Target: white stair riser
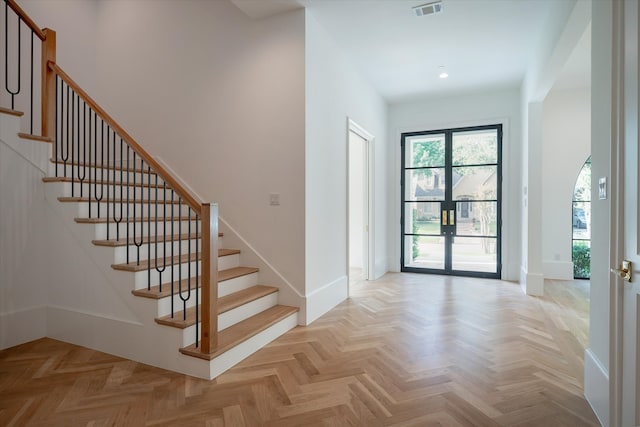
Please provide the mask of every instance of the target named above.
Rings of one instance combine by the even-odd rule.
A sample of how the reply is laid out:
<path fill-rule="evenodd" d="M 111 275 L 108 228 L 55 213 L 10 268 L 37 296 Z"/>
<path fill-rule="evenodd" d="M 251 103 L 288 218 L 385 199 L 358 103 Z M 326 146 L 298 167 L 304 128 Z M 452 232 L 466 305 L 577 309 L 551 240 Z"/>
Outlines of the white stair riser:
<path fill-rule="evenodd" d="M 201 252 L 201 239 L 168 241 L 163 243 L 161 234 L 158 238 L 160 240 L 155 244 L 155 240 L 152 236 L 150 243 L 144 242 L 139 247 L 135 245 L 123 246 L 114 248 L 114 264 L 133 262 L 138 260 L 142 261 L 150 258 L 154 259 L 157 255 L 161 258 L 188 254 L 190 249 L 192 253 Z M 127 257 L 127 248 L 128 250 L 128 260 Z M 126 238 L 126 235 L 121 237 Z"/>
<path fill-rule="evenodd" d="M 159 273 L 152 264 L 150 272 L 146 270 L 134 272 L 134 277 L 135 289 L 141 289 L 157 285 L 162 281 L 162 283 L 167 283 L 171 281 L 172 275 L 172 267 L 168 263 L 163 273 Z M 173 276 L 174 280 L 182 279 L 186 279 L 190 274 L 195 284 L 196 269 L 198 269 L 198 280 L 202 276 L 199 267 L 200 263 L 192 262 L 190 263 L 175 264 L 173 268 Z M 162 264 L 158 267 L 162 270 Z M 131 272 L 124 272 L 131 275 Z"/>
<path fill-rule="evenodd" d="M 149 229 L 149 222 L 130 222 L 129 224 L 123 223 L 117 224 L 112 221 L 108 226 L 106 223 L 95 224 L 95 240 L 116 239 L 122 239 L 127 237 L 127 227 L 130 236 L 150 235 L 155 236 L 157 231 L 157 235 L 164 235 L 165 229 L 160 222 L 156 230 L 153 221 Z M 174 221 L 166 220 L 166 230 L 167 234 L 180 234 L 195 233 L 197 228 L 199 233 L 203 230 L 200 222 L 195 220 L 189 221 L 185 220 L 181 221 L 175 220 Z M 191 228 L 189 231 L 189 222 Z"/>
<path fill-rule="evenodd" d="M 135 289 L 142 289 L 162 283 L 170 282 L 172 277 L 176 280 L 186 279 L 187 277 L 191 277 L 195 280 L 197 266 L 198 276 L 202 275 L 201 261 L 197 262 L 187 262 L 179 264 L 175 263 L 172 268 L 170 263 L 164 265 L 160 261 L 157 268 L 163 272 L 161 273 L 157 270 L 154 261 L 151 265 L 151 275 L 147 269 L 140 271 L 125 273 L 134 275 Z M 218 287 L 218 296 L 223 296 L 249 287 L 257 284 L 257 273 L 239 277 L 221 282 Z M 218 264 L 221 258 L 227 257 L 218 257 Z M 247 277 L 256 275 L 256 277 Z M 149 283 L 149 277 L 152 279 Z M 234 289 L 229 292 L 228 289 Z"/>
<path fill-rule="evenodd" d="M 90 197 L 94 198 L 109 194 L 110 198 L 134 200 L 134 197 L 137 201 L 150 199 L 159 201 L 166 200 L 170 201 L 172 197 L 172 190 L 160 188 L 150 187 L 119 185 L 109 185 L 91 184 L 76 182 L 64 182 L 62 188 L 63 195 L 69 197 Z M 180 198 L 177 193 L 173 193 L 173 200 L 178 201 Z"/>
<path fill-rule="evenodd" d="M 218 320 L 218 332 L 237 323 L 261 312 L 277 304 L 277 293 L 274 293 L 250 302 L 227 312 L 219 315 Z M 183 329 L 183 345 L 188 346 L 196 342 L 196 329 L 195 324 L 191 326 Z M 201 322 L 199 322 L 199 330 L 201 330 Z"/>
<path fill-rule="evenodd" d="M 149 183 L 156 184 L 156 176 L 152 174 L 129 171 L 130 172 L 104 168 L 82 167 L 68 165 L 59 164 L 57 174 L 55 170 L 55 165 L 51 164 L 49 176 L 54 177 L 67 177 L 77 180 L 81 177 L 87 180 L 110 181 L 127 181 L 138 184 L 141 183 Z M 157 180 L 158 185 L 162 185 L 164 182 L 159 176 Z"/>
<path fill-rule="evenodd" d="M 238 277 L 225 281 L 219 282 L 218 287 L 218 296 L 222 297 L 241 290 L 246 289 L 257 284 L 258 278 L 258 272 Z"/>
<path fill-rule="evenodd" d="M 230 255 L 223 256 L 218 258 L 218 270 L 224 270 L 240 266 L 240 254 L 234 254 Z"/>
<path fill-rule="evenodd" d="M 84 218 L 107 217 L 107 213 L 110 219 L 121 219 L 152 216 L 152 218 L 156 216 L 160 217 L 170 217 L 173 211 L 174 220 L 188 220 L 188 216 L 190 208 L 184 205 L 180 206 L 176 205 L 157 203 L 159 204 L 145 202 L 141 203 L 123 203 L 119 202 L 114 205 L 111 197 L 107 204 L 106 197 L 101 203 L 92 199 L 91 203 L 87 202 L 64 202 L 67 203 L 77 203 L 77 217 Z M 191 218 L 195 219 L 195 213 L 191 211 Z M 184 233 L 189 230 L 183 230 Z"/>
<path fill-rule="evenodd" d="M 223 313 L 218 315 L 218 330 L 220 331 L 272 307 L 278 304 L 278 292 L 273 293 L 265 296 Z"/>
<path fill-rule="evenodd" d="M 183 302 L 178 293 L 178 286 L 176 282 L 174 286 L 174 295 L 156 300 L 158 301 L 157 317 L 162 317 L 171 314 L 171 301 L 173 297 L 174 311 L 183 310 Z M 187 298 L 187 288 L 183 287 L 183 292 L 182 297 L 187 299 L 186 306 L 188 308 L 195 306 L 196 296 L 192 287 L 190 298 Z M 171 285 L 166 282 L 163 286 L 163 290 L 169 290 Z M 242 284 L 242 278 L 238 278 L 234 279 L 230 279 L 228 282 L 238 281 Z M 201 304 L 201 288 L 198 288 L 198 300 Z M 225 296 L 220 294 L 221 285 L 226 282 L 218 283 L 219 296 Z M 277 296 L 275 302 L 273 305 L 277 305 Z M 224 320 L 219 317 L 219 322 Z M 224 313 L 219 316 L 223 316 L 227 313 Z M 233 283 L 227 283 L 227 286 L 231 284 Z M 261 309 L 263 310 L 272 306 Z M 255 285 L 255 284 L 248 286 L 249 287 Z M 272 294 L 277 295 L 277 293 Z"/>
<path fill-rule="evenodd" d="M 163 317 L 171 314 L 171 301 L 173 298 L 174 308 L 174 312 L 176 312 L 184 309 L 184 304 L 178 292 L 177 283 L 174 288 L 174 295 L 164 298 L 158 300 L 157 317 Z M 190 297 L 188 298 L 188 293 L 186 288 L 182 288 L 182 297 L 186 299 L 186 307 L 189 308 L 196 305 L 196 299 L 195 290 L 192 288 Z M 198 287 L 198 303 L 202 304 L 201 293 L 201 289 Z M 163 290 L 170 289 L 170 284 L 166 289 L 164 284 L 163 286 Z"/>

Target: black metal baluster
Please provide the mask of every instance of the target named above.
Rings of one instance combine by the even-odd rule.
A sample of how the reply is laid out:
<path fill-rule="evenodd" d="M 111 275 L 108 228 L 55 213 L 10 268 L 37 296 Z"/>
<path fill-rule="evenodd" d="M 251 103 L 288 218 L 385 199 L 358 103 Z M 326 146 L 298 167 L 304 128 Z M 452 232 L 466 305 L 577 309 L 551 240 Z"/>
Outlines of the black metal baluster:
<path fill-rule="evenodd" d="M 62 102 L 60 102 L 60 107 L 55 109 L 55 128 L 54 149 L 54 156 L 55 173 L 55 177 L 58 177 L 58 140 L 63 138 L 58 132 L 59 128 L 62 129 L 62 126 L 58 124 L 58 120 L 61 120 L 61 116 L 58 112 L 62 110 Z M 58 96 L 59 98 L 58 89 L 59 82 L 61 85 L 61 80 L 57 74 L 56 79 L 55 92 L 56 102 L 58 102 Z"/>
<path fill-rule="evenodd" d="M 151 211 L 151 168 L 152 167 L 148 166 L 147 173 L 147 215 L 148 219 L 147 224 L 147 258 L 148 286 L 149 291 L 151 287 L 151 216 L 152 218 Z"/>
<path fill-rule="evenodd" d="M 33 134 L 33 110 L 34 100 L 33 95 L 34 89 L 33 91 L 34 81 L 34 34 L 31 30 L 31 39 L 30 62 L 30 68 L 31 66 L 30 75 L 30 133 Z"/>
<path fill-rule="evenodd" d="M 143 243 L 143 232 L 144 226 L 142 222 L 144 216 L 142 212 L 142 204 L 140 209 L 141 213 L 140 235 L 138 242 L 138 237 L 136 231 L 136 226 L 137 226 L 135 218 L 136 218 L 137 202 L 137 195 L 134 190 L 133 205 L 133 215 L 134 219 L 133 228 L 133 234 L 134 244 L 136 247 L 136 264 L 139 265 L 140 263 L 140 250 Z M 144 193 L 144 189 L 142 177 L 142 173 L 145 161 L 141 160 L 141 193 L 140 198 L 142 201 Z M 137 176 L 136 167 L 136 154 L 134 150 L 133 164 L 134 162 L 134 170 L 133 174 L 134 180 L 134 188 L 136 185 Z"/>
<path fill-rule="evenodd" d="M 71 132 L 71 184 L 72 188 L 71 195 L 73 198 L 75 195 L 75 176 L 74 172 L 75 152 L 75 103 L 76 105 L 75 98 L 76 96 L 75 91 L 71 90 L 72 99 L 71 102 L 71 126 L 70 131 L 68 128 L 68 133 Z"/>
<path fill-rule="evenodd" d="M 104 121 L 101 120 L 101 135 L 100 139 L 101 145 L 100 151 L 101 161 L 100 165 L 98 165 L 97 161 L 97 142 L 98 138 L 97 113 L 94 112 L 94 128 L 95 144 L 96 144 L 94 152 L 94 195 L 96 200 L 97 214 L 97 218 L 100 218 L 100 204 L 103 199 L 104 195 L 103 183 L 104 179 L 103 158 L 104 160 Z M 97 168 L 100 167 L 100 197 L 98 197 L 98 187 Z"/>
<path fill-rule="evenodd" d="M 126 262 L 129 263 L 130 261 L 130 207 L 130 171 L 130 154 L 131 150 L 129 145 L 127 143 L 127 158 L 126 162 L 127 168 L 127 179 L 126 183 L 127 193 L 126 201 L 127 205 L 126 214 L 127 212 L 126 231 Z M 134 187 L 133 191 L 135 194 L 136 188 Z"/>
<path fill-rule="evenodd" d="M 106 174 L 107 178 L 106 183 L 107 187 L 106 192 L 106 212 L 107 234 L 107 240 L 110 240 L 110 229 L 109 206 L 109 199 L 110 201 L 109 193 L 110 195 L 109 186 L 109 170 L 108 168 Z M 109 159 L 110 147 L 110 126 L 108 125 L 106 126 L 107 132 L 107 142 L 106 147 L 107 161 L 107 165 L 103 164 L 103 168 L 106 167 L 110 167 L 109 163 L 110 163 Z"/>
<path fill-rule="evenodd" d="M 174 244 L 171 247 L 171 261 L 170 259 L 171 265 L 171 316 L 173 319 L 174 313 L 174 299 L 175 291 L 174 268 Z M 175 192 L 171 189 L 171 235 L 174 236 L 174 225 L 175 227 L 174 218 L 174 204 Z"/>
<path fill-rule="evenodd" d="M 117 174 L 116 155 L 116 133 L 114 129 L 113 152 L 114 161 L 113 176 L 113 215 L 114 221 L 116 225 L 116 240 L 119 241 L 120 239 L 120 225 L 123 219 L 123 207 L 122 186 L 123 178 L 122 174 L 123 164 L 123 141 L 120 137 L 120 174 L 119 193 L 119 197 L 116 191 L 117 189 L 116 180 Z M 118 219 L 116 213 L 118 204 L 119 204 L 120 208 L 120 216 Z M 116 203 L 117 197 L 118 196 L 121 203 Z"/>
<path fill-rule="evenodd" d="M 196 270 L 195 281 L 196 291 L 195 295 L 196 319 L 196 338 L 195 343 L 196 349 L 199 345 L 199 295 L 198 285 L 199 281 L 199 266 L 201 265 L 201 261 L 199 261 L 199 217 L 196 213 L 196 225 L 195 223 L 196 231 L 196 244 L 195 248 L 196 260 Z M 190 241 L 191 236 L 190 235 L 188 241 L 190 246 L 191 239 Z M 200 289 L 202 289 L 203 284 L 200 284 Z"/>
<path fill-rule="evenodd" d="M 158 216 L 158 176 L 156 173 L 155 178 L 155 237 L 154 241 L 155 261 L 155 268 L 158 273 L 159 281 L 159 292 L 162 292 L 162 275 L 166 269 L 166 224 L 163 228 L 163 248 L 162 263 L 163 261 L 162 269 L 159 268 L 158 263 Z M 166 192 L 163 197 L 163 224 L 166 216 Z M 171 242 L 173 245 L 173 235 L 171 238 Z M 165 186 L 166 189 L 166 183 Z"/>
<path fill-rule="evenodd" d="M 93 111 L 91 107 L 89 107 L 89 121 L 88 132 L 86 132 L 88 139 L 88 161 L 86 157 L 84 158 L 85 168 L 85 172 L 88 167 L 88 182 L 87 180 L 88 188 L 89 210 L 89 217 L 91 218 L 92 213 L 91 212 L 91 204 L 92 200 L 91 193 L 92 183 L 91 172 L 93 168 L 90 167 L 91 163 L 92 141 L 92 113 Z M 95 176 L 95 169 L 94 174 Z"/>
<path fill-rule="evenodd" d="M 63 162 L 64 177 L 67 178 L 67 162 L 69 158 L 69 129 L 70 121 L 69 117 L 70 105 L 70 89 L 68 85 L 66 85 L 67 92 L 66 103 L 66 110 L 64 115 L 61 133 L 65 136 L 63 136 L 64 142 L 64 148 L 62 143 L 61 146 L 61 158 Z M 61 98 L 64 100 L 64 83 L 63 81 Z M 64 121 L 66 121 L 66 128 L 64 125 Z M 64 110 L 64 102 L 62 103 Z"/>
<path fill-rule="evenodd" d="M 183 320 L 186 320 L 187 303 L 190 298 L 191 294 L 191 284 L 192 280 L 191 271 L 191 247 L 192 246 L 188 245 L 187 250 L 187 285 L 188 289 L 187 298 L 183 300 Z M 191 208 L 188 211 L 188 222 L 187 229 L 188 227 L 187 235 L 191 235 Z"/>
<path fill-rule="evenodd" d="M 19 15 L 18 18 L 18 24 L 17 28 L 18 40 L 18 47 L 17 54 L 18 58 L 17 65 L 17 88 L 13 92 L 9 86 L 9 43 L 8 45 L 9 37 L 8 5 L 5 1 L 5 86 L 6 90 L 11 96 L 11 109 L 15 109 L 15 96 L 19 94 L 21 90 L 21 36 L 20 25 L 22 21 Z"/>
<path fill-rule="evenodd" d="M 80 186 L 80 197 L 83 197 L 83 186 L 86 175 L 85 162 L 86 164 L 86 103 L 82 102 L 83 107 L 82 122 L 82 163 L 80 160 L 80 135 L 81 131 L 80 126 L 80 99 L 78 96 L 78 165 L 78 178 Z M 89 197 L 89 217 L 91 217 L 91 201 Z M 82 176 L 79 174 L 82 169 Z"/>

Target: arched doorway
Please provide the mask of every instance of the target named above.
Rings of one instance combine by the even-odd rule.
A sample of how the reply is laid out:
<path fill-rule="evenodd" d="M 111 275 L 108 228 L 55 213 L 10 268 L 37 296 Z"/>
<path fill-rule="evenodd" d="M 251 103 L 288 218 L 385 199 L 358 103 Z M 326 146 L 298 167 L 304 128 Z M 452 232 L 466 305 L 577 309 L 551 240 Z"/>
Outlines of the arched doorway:
<path fill-rule="evenodd" d="M 590 279 L 590 273 L 591 211 L 591 157 L 589 157 L 584 164 L 576 180 L 573 193 L 572 210 L 572 260 L 573 264 L 574 278 L 579 279 Z"/>

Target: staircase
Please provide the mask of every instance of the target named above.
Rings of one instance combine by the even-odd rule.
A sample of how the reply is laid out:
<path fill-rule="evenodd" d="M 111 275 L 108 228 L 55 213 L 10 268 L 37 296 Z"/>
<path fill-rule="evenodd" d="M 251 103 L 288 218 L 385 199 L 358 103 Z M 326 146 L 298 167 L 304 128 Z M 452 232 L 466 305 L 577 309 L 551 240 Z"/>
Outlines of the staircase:
<path fill-rule="evenodd" d="M 92 325 L 52 316 L 48 321 L 64 323 L 65 339 L 88 346 L 87 333 L 98 333 L 92 339 L 98 349 L 142 362 L 208 379 L 215 377 L 298 324 L 298 308 L 278 304 L 278 287 L 260 282 L 260 269 L 243 265 L 241 250 L 224 247 L 224 235 L 218 232 L 217 205 L 198 201 L 176 177 L 172 176 L 83 91 L 55 62 L 55 31 L 38 29 L 13 0 L 4 0 L 14 14 L 21 17 L 17 25 L 27 26 L 42 42 L 42 101 L 35 109 L 42 109 L 40 133 L 34 123 L 33 104 L 27 117 L 15 109 L 15 99 L 20 93 L 10 93 L 11 105 L 0 105 L 3 122 L 13 127 L 17 144 L 28 144 L 40 153 L 35 157 L 49 156 L 48 175 L 42 179 L 47 200 L 74 236 L 83 251 L 97 267 L 95 274 L 108 282 L 123 303 L 123 311 L 133 311 L 132 319 L 125 320 L 103 316 L 92 317 Z M 19 132 L 20 126 L 29 128 L 28 132 Z M 33 99 L 33 82 L 28 95 Z M 71 259 L 67 268 L 75 268 Z"/>

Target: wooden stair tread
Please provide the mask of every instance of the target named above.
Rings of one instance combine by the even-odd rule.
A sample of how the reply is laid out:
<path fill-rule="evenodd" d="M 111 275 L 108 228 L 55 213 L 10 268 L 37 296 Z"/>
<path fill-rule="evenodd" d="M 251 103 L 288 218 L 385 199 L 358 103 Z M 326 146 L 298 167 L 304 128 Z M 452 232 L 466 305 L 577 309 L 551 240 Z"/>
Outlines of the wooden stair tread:
<path fill-rule="evenodd" d="M 211 360 L 241 343 L 247 340 L 287 317 L 299 311 L 297 307 L 277 305 L 266 310 L 236 324 L 220 332 L 218 336 L 218 348 L 212 353 L 203 353 L 199 347 L 194 344 L 180 349 L 183 354 L 207 360 Z"/>
<path fill-rule="evenodd" d="M 132 198 L 129 200 L 119 198 L 117 199 L 107 199 L 105 196 L 101 201 L 91 198 L 91 202 L 92 203 L 120 203 L 120 204 L 129 202 L 130 203 L 155 205 L 157 201 L 153 200 L 149 201 L 145 199 L 137 199 L 135 200 Z M 86 197 L 58 197 L 58 201 L 65 203 L 78 203 L 83 202 L 88 203 L 90 200 L 90 198 Z M 177 200 L 166 200 L 158 199 L 158 204 L 160 205 L 163 203 L 171 205 L 177 205 L 181 202 Z M 188 205 L 183 202 L 182 205 L 188 207 Z M 186 218 L 187 214 L 186 214 L 181 215 Z"/>
<path fill-rule="evenodd" d="M 76 218 L 73 220 L 77 223 L 90 224 L 94 224 L 107 223 L 107 218 L 103 216 L 102 217 L 82 218 Z M 146 222 L 161 221 L 165 220 L 169 222 L 173 219 L 170 217 L 157 217 L 142 217 L 130 218 L 128 222 L 130 223 L 139 222 Z M 189 218 L 181 217 L 174 216 L 173 220 L 176 221 L 180 220 L 185 221 L 189 221 Z M 108 222 L 113 223 L 114 221 L 113 217 L 110 217 Z M 196 221 L 195 217 L 191 217 L 191 221 Z M 223 235 L 220 232 L 219 235 Z"/>
<path fill-rule="evenodd" d="M 111 267 L 116 270 L 134 272 L 142 271 L 147 269 L 150 263 L 152 267 L 155 267 L 155 259 L 151 260 L 144 260 L 139 263 L 134 262 L 117 264 L 112 264 Z M 191 262 L 199 260 L 202 254 L 201 251 L 196 255 L 195 253 L 178 256 L 162 258 L 158 259 L 158 266 L 171 266 L 172 260 L 174 265 L 182 263 Z M 222 257 L 241 253 L 240 250 L 234 249 L 218 249 L 218 256 Z"/>
<path fill-rule="evenodd" d="M 23 112 L 7 108 L 1 107 L 0 108 L 0 113 L 2 113 L 14 116 L 19 117 L 23 116 L 25 114 Z"/>
<path fill-rule="evenodd" d="M 50 162 L 56 164 L 56 163 L 63 166 L 79 166 L 83 167 L 113 170 L 114 169 L 120 171 L 141 173 L 150 174 L 156 174 L 153 170 L 149 171 L 146 166 L 143 170 L 139 169 L 122 167 L 117 165 L 103 165 L 95 163 L 89 162 L 66 162 L 60 159 L 52 159 L 51 157 Z M 159 179 L 163 179 L 160 176 Z"/>
<path fill-rule="evenodd" d="M 140 242 L 140 238 L 129 237 L 129 239 L 109 240 L 92 240 L 92 243 L 97 246 L 116 247 L 120 247 L 129 245 L 133 245 Z M 191 233 L 192 234 L 185 233 L 181 234 L 168 235 L 166 242 L 197 239 L 201 237 L 201 234 Z M 142 239 L 142 244 L 148 244 L 150 239 L 153 245 L 155 242 L 155 236 L 144 236 Z M 158 235 L 158 243 L 162 243 L 164 240 L 163 235 Z"/>
<path fill-rule="evenodd" d="M 155 189 L 164 189 L 165 187 L 161 184 L 153 184 L 137 182 L 135 183 L 131 182 L 109 181 L 84 179 L 81 184 L 94 185 L 98 185 L 139 187 Z M 73 178 L 69 177 L 45 177 L 41 180 L 46 183 L 59 182 L 71 182 L 79 184 L 81 183 L 78 177 Z M 171 191 L 171 188 L 167 186 L 166 189 Z"/>
<path fill-rule="evenodd" d="M 139 297 L 154 299 L 160 299 L 168 297 L 171 295 L 171 283 L 164 283 L 162 286 L 162 291 L 160 291 L 160 286 L 156 285 L 149 288 L 137 289 L 132 291 L 132 294 Z M 259 268 L 249 267 L 236 267 L 225 270 L 219 271 L 218 276 L 218 283 L 238 277 L 258 272 Z M 186 289 L 188 279 L 181 280 L 182 288 Z M 200 283 L 198 283 L 196 287 L 200 288 Z M 176 283 L 174 287 L 178 284 Z"/>
<path fill-rule="evenodd" d="M 218 314 L 222 314 L 233 309 L 278 291 L 278 288 L 269 286 L 259 285 L 258 285 L 218 298 Z M 183 329 L 196 324 L 196 306 L 187 309 L 185 319 L 183 310 L 176 311 L 173 317 L 169 315 L 154 319 L 156 323 L 167 326 Z"/>
<path fill-rule="evenodd" d="M 52 143 L 54 140 L 50 137 L 41 136 L 19 132 L 18 135 L 19 138 L 31 140 L 39 142 Z"/>

